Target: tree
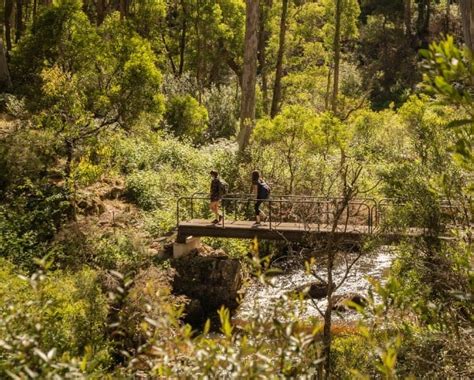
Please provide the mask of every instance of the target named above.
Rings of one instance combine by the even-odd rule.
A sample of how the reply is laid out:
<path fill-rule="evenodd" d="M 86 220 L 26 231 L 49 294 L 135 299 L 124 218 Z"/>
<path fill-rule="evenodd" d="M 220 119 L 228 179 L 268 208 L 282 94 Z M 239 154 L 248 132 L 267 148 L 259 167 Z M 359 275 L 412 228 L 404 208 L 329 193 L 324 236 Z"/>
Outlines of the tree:
<path fill-rule="evenodd" d="M 240 129 L 238 137 L 239 150 L 243 152 L 248 145 L 251 133 L 254 126 L 255 120 L 256 92 L 256 78 L 257 62 L 258 40 L 259 0 L 246 0 L 246 24 L 244 46 L 244 61 L 242 75 L 242 93 L 240 119 Z"/>
<path fill-rule="evenodd" d="M 260 16 L 260 20 L 258 55 L 259 70 L 261 78 L 262 84 L 263 110 L 265 114 L 269 114 L 268 83 L 267 73 L 268 69 L 267 56 L 266 51 L 270 34 L 271 34 L 269 30 L 270 12 L 273 4 L 273 0 L 265 0 L 261 5 Z"/>
<path fill-rule="evenodd" d="M 16 23 L 15 28 L 16 26 L 15 38 L 15 42 L 18 42 L 23 33 L 24 26 L 23 19 L 23 0 L 16 0 L 16 13 L 15 17 Z"/>
<path fill-rule="evenodd" d="M 467 47 L 474 51 L 474 0 L 460 0 L 460 4 L 464 34 L 465 43 Z"/>
<path fill-rule="evenodd" d="M 36 113 L 39 124 L 54 131 L 57 135 L 58 153 L 65 156 L 64 173 L 66 180 L 70 179 L 71 171 L 79 149 L 84 142 L 93 139 L 105 130 L 115 127 L 127 128 L 144 113 L 149 112 L 160 114 L 162 102 L 160 94 L 161 75 L 156 66 L 155 57 L 149 44 L 132 31 L 121 21 L 118 12 L 108 16 L 99 29 L 91 25 L 87 17 L 82 11 L 80 1 L 65 1 L 49 8 L 40 15 L 32 31 L 23 38 L 15 56 L 15 62 L 20 61 L 24 63 L 16 67 L 28 84 L 29 90 L 26 94 L 37 91 L 40 98 L 30 97 L 30 108 Z"/>
<path fill-rule="evenodd" d="M 11 22 L 13 10 L 13 0 L 5 0 L 4 11 L 4 15 L 5 33 L 6 49 L 8 53 L 12 48 L 11 26 Z"/>
<path fill-rule="evenodd" d="M 6 57 L 6 53 L 4 47 L 3 42 L 0 38 L 0 92 L 2 92 L 7 89 L 11 87 L 12 83 L 11 82 L 8 66 Z"/>
<path fill-rule="evenodd" d="M 340 55 L 341 49 L 340 45 L 341 35 L 341 26 L 342 4 L 342 0 L 336 0 L 335 21 L 334 47 L 334 79 L 333 86 L 332 99 L 331 104 L 333 113 L 337 113 L 337 99 L 339 87 Z"/>
<path fill-rule="evenodd" d="M 285 50 L 285 44 L 287 25 L 288 4 L 288 0 L 282 0 L 282 7 L 280 23 L 279 44 L 276 67 L 275 76 L 273 95 L 272 101 L 271 112 L 271 117 L 275 117 L 278 112 L 280 107 L 281 97 L 281 83 L 283 75 L 283 61 Z"/>

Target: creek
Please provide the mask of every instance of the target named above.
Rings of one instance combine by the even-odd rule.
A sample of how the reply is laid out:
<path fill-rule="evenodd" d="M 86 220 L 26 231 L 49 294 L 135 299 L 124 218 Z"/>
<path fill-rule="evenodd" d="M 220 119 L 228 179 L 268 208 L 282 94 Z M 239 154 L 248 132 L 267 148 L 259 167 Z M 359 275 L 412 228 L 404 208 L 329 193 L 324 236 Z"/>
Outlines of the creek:
<path fill-rule="evenodd" d="M 272 315 L 279 302 L 286 295 L 309 283 L 316 281 L 315 277 L 307 273 L 303 265 L 299 265 L 291 269 L 287 269 L 277 276 L 272 278 L 270 282 L 264 284 L 256 280 L 251 280 L 246 289 L 244 297 L 234 315 L 234 320 L 248 321 L 254 318 L 258 314 L 264 318 Z M 357 294 L 366 298 L 370 285 L 368 278 L 379 279 L 382 283 L 395 257 L 392 247 L 385 246 L 370 254 L 363 254 L 353 266 L 344 282 L 336 291 L 334 295 Z M 325 298 L 318 300 L 306 299 L 293 305 L 291 310 L 294 316 L 302 320 L 320 317 L 314 303 L 324 312 L 328 303 Z M 353 322 L 357 320 L 359 315 L 356 311 L 347 311 L 333 314 L 334 321 L 345 322 Z M 343 277 L 346 271 L 344 260 L 339 260 L 333 272 L 334 283 L 338 284 Z M 325 279 L 326 269 L 323 262 L 316 266 L 316 274 Z M 357 254 L 347 254 L 349 263 L 355 258 Z"/>

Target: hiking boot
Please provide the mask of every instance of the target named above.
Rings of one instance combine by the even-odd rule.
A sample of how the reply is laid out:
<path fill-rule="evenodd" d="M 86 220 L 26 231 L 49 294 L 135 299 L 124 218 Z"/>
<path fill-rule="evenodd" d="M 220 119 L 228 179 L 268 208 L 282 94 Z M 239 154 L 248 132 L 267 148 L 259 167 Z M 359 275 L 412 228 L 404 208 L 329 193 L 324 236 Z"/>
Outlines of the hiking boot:
<path fill-rule="evenodd" d="M 219 220 L 215 219 L 210 223 L 214 224 L 218 224 L 219 222 Z"/>

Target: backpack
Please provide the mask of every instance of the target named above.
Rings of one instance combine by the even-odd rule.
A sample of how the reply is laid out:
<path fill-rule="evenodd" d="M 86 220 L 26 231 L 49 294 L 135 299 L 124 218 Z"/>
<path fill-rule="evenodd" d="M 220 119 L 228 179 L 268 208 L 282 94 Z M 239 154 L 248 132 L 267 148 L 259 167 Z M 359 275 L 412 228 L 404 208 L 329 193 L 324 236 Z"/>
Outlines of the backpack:
<path fill-rule="evenodd" d="M 222 179 L 219 178 L 219 195 L 222 196 L 226 195 L 227 194 L 229 190 L 229 186 L 227 182 Z"/>
<path fill-rule="evenodd" d="M 259 194 L 258 198 L 265 199 L 266 199 L 269 197 L 271 190 L 270 186 L 264 181 L 262 180 L 263 181 L 259 182 Z"/>

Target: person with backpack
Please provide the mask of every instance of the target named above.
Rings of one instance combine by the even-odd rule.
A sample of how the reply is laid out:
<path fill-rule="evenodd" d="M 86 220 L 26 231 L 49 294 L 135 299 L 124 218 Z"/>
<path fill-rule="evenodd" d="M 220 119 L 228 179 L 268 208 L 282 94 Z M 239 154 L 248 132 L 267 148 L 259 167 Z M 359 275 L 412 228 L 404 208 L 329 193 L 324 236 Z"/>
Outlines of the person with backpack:
<path fill-rule="evenodd" d="M 260 207 L 265 200 L 269 198 L 270 194 L 270 188 L 269 186 L 260 175 L 259 171 L 256 170 L 252 172 L 252 192 L 256 195 L 255 210 L 256 220 L 255 224 L 260 225 L 262 220 L 264 223 L 267 217 L 265 213 L 259 209 Z"/>
<path fill-rule="evenodd" d="M 228 191 L 228 186 L 226 182 L 219 177 L 219 173 L 215 170 L 211 170 L 210 175 L 211 175 L 210 198 L 210 210 L 215 214 L 215 218 L 212 222 L 213 224 L 217 224 L 221 222 L 223 217 L 221 210 L 220 212 L 221 201 L 223 197 Z"/>

